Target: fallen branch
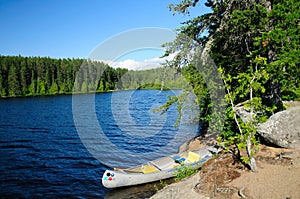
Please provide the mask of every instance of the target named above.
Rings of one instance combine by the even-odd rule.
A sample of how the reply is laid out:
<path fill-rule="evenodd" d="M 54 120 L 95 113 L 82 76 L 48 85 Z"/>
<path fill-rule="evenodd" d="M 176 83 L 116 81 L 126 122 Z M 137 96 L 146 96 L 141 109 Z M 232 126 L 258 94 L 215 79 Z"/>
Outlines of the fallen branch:
<path fill-rule="evenodd" d="M 241 198 L 246 199 L 248 198 L 243 194 L 244 189 L 248 186 L 248 184 L 246 185 L 240 189 L 238 190 L 238 194 Z"/>

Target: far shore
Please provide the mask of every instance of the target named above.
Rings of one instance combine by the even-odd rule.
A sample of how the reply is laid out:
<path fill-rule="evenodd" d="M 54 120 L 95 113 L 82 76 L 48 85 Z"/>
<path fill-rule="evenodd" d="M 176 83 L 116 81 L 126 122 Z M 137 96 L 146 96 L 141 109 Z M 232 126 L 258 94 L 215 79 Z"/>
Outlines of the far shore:
<path fill-rule="evenodd" d="M 106 93 L 117 92 L 127 91 L 144 90 L 155 90 L 160 91 L 177 90 L 183 90 L 181 89 L 166 89 L 160 90 L 162 89 L 148 88 L 142 88 L 140 89 L 122 89 L 102 91 L 98 91 L 80 92 L 72 92 L 60 93 L 46 94 L 42 94 L 36 95 L 38 94 L 32 95 L 26 95 L 8 96 L 0 96 L 0 99 L 5 99 L 18 98 L 22 98 L 39 97 L 58 96 L 71 95 L 79 95 L 96 94 Z"/>

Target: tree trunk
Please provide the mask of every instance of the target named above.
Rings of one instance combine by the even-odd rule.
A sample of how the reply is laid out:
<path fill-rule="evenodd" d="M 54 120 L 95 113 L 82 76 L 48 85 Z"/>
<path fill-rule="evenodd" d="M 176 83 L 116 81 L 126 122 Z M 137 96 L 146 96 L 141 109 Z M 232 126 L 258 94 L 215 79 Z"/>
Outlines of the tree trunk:
<path fill-rule="evenodd" d="M 251 153 L 251 149 L 252 151 L 251 147 L 252 145 L 251 141 L 251 137 L 250 134 L 247 138 L 247 152 L 249 159 L 249 164 L 251 171 L 256 172 L 257 172 L 257 167 L 255 159 Z"/>
<path fill-rule="evenodd" d="M 257 167 L 256 162 L 252 154 L 252 144 L 253 144 L 251 140 L 254 135 L 255 134 L 251 131 L 250 130 L 250 135 L 248 135 L 246 142 L 247 146 L 246 148 L 248 157 L 249 159 L 249 165 L 251 169 L 253 172 L 257 172 Z M 255 67 L 254 76 L 250 82 L 250 101 L 254 100 L 253 99 L 253 89 L 252 85 L 256 78 L 256 74 L 258 69 L 257 68 L 257 64 Z M 254 115 L 254 108 L 252 104 L 251 106 L 250 115 L 251 117 L 250 120 L 252 124 L 254 119 L 253 113 Z M 252 126 L 251 127 L 252 129 Z"/>

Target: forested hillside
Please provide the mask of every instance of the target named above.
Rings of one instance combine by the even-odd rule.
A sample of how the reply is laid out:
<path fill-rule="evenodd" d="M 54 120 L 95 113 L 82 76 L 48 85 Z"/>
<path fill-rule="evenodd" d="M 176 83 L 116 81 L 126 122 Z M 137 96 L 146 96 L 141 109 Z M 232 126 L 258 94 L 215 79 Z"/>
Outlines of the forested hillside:
<path fill-rule="evenodd" d="M 172 68 L 160 68 L 142 71 L 130 71 L 120 68 L 115 69 L 102 62 L 82 59 L 55 59 L 47 57 L 33 57 L 11 56 L 0 56 L 0 97 L 28 96 L 45 95 L 68 94 L 72 93 L 103 92 L 115 90 L 134 89 L 180 89 L 184 81 L 180 74 L 176 73 Z"/>
<path fill-rule="evenodd" d="M 1 96 L 31 96 L 35 95 L 58 94 L 68 93 L 72 92 L 74 83 L 76 76 L 76 72 L 78 71 L 84 60 L 82 59 L 53 59 L 46 57 L 33 57 L 11 56 L 0 56 L 0 88 Z M 117 76 L 111 72 L 117 72 L 111 69 L 109 73 L 106 74 L 102 77 L 110 84 L 117 80 L 111 77 Z M 98 62 L 96 63 L 99 68 L 109 67 L 102 63 Z"/>

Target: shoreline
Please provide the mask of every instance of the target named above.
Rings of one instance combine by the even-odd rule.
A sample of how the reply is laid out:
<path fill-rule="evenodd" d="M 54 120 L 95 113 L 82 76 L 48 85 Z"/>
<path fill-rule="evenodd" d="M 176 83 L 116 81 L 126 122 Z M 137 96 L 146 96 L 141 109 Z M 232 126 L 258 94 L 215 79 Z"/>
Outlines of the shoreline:
<path fill-rule="evenodd" d="M 165 187 L 149 198 L 151 199 L 176 199 L 182 198 L 197 199 L 220 198 L 232 198 L 236 199 L 241 198 L 276 198 L 280 196 L 280 198 L 300 198 L 300 191 L 298 187 L 300 184 L 300 150 L 284 148 L 278 148 L 265 145 L 260 145 L 260 148 L 256 155 L 257 163 L 259 169 L 257 173 L 254 173 L 240 163 L 235 163 L 235 161 L 230 154 L 221 152 L 218 156 L 207 161 L 197 173 L 190 177 L 178 182 L 175 182 Z"/>
<path fill-rule="evenodd" d="M 196 174 L 196 177 L 188 178 L 184 180 L 184 183 L 176 182 L 159 191 L 150 198 L 153 199 L 169 199 L 183 198 L 189 193 L 191 199 L 214 198 L 287 198 L 300 198 L 300 191 L 299 187 L 300 183 L 300 149 L 274 147 L 266 144 L 260 144 L 259 149 L 255 155 L 255 158 L 257 162 L 258 172 L 255 173 L 251 171 L 238 161 L 234 160 L 231 154 L 222 152 L 215 158 L 208 160 Z M 213 139 L 210 142 L 203 140 L 199 137 L 193 139 L 188 141 L 181 146 L 178 150 L 193 150 L 204 147 L 208 144 L 212 144 Z M 300 101 L 283 101 L 283 102 L 287 109 L 298 106 L 300 106 Z M 176 194 L 169 197 L 165 197 L 175 190 Z M 186 192 L 180 192 L 180 189 L 184 189 Z M 193 186 L 188 185 L 193 183 Z"/>
<path fill-rule="evenodd" d="M 162 91 L 179 90 L 183 90 L 181 89 L 166 89 L 160 90 L 162 89 L 147 88 L 143 88 L 141 89 L 128 89 L 116 90 L 100 91 L 82 92 L 72 92 L 60 93 L 50 94 L 32 95 L 27 95 L 9 96 L 0 96 L 0 99 L 8 99 L 25 98 L 42 97 L 60 96 L 78 95 L 98 94 L 105 93 L 109 93 L 118 92 L 127 91 L 144 90 L 153 90 Z"/>

